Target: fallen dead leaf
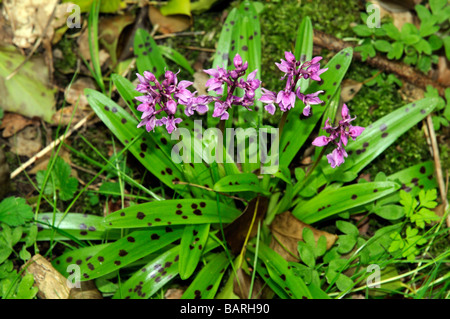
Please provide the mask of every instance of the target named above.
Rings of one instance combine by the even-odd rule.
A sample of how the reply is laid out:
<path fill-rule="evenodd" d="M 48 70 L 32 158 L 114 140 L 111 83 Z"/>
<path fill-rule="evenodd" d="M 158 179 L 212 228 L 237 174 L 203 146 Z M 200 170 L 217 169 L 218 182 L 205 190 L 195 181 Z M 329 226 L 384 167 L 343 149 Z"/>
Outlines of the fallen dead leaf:
<path fill-rule="evenodd" d="M 225 227 L 224 232 L 226 241 L 230 246 L 233 254 L 239 254 L 243 246 L 246 237 L 250 229 L 251 223 L 256 209 L 256 215 L 253 226 L 251 230 L 249 238 L 251 238 L 255 236 L 257 232 L 257 226 L 259 222 L 263 219 L 267 211 L 268 199 L 267 197 L 262 197 L 258 196 L 250 201 L 245 210 L 240 216 L 231 223 Z"/>
<path fill-rule="evenodd" d="M 245 272 L 242 268 L 236 270 L 236 275 L 233 281 L 233 292 L 241 299 L 249 299 L 249 294 L 251 283 L 251 276 Z M 252 294 L 250 299 L 260 299 L 262 291 L 263 286 L 263 282 L 257 276 L 253 285 Z"/>
<path fill-rule="evenodd" d="M 197 90 L 199 96 L 200 95 L 207 95 L 206 86 L 206 82 L 208 81 L 209 77 L 205 72 L 201 71 L 196 71 L 198 72 L 195 72 L 193 77 L 194 77 L 193 87 Z"/>
<path fill-rule="evenodd" d="M 5 139 L 6 138 L 10 137 L 19 132 L 26 127 L 30 125 L 36 125 L 39 123 L 38 122 L 28 118 L 16 113 L 6 112 L 5 111 L 4 117 L 0 126 L 0 130 L 4 128 L 2 135 Z"/>
<path fill-rule="evenodd" d="M 181 299 L 181 297 L 183 294 L 185 290 L 177 288 L 168 288 L 164 296 L 165 299 Z"/>
<path fill-rule="evenodd" d="M 345 103 L 349 101 L 354 98 L 354 97 L 359 91 L 362 87 L 363 83 L 355 81 L 351 79 L 347 79 L 343 81 L 342 80 L 341 91 L 341 98 L 344 103 Z"/>
<path fill-rule="evenodd" d="M 9 138 L 9 141 L 12 146 L 11 148 L 11 152 L 20 156 L 32 157 L 42 149 L 41 133 L 41 129 L 37 126 L 28 126 L 19 132 L 15 135 Z"/>
<path fill-rule="evenodd" d="M 150 22 L 151 20 L 152 25 L 159 25 L 158 31 L 164 34 L 174 33 L 183 31 L 189 28 L 191 24 L 191 18 L 186 15 L 170 15 L 166 16 L 162 15 L 159 9 L 153 6 L 149 6 L 149 11 L 148 11 Z"/>
<path fill-rule="evenodd" d="M 91 56 L 89 46 L 89 39 L 88 28 L 84 28 L 84 29 L 81 34 L 78 38 L 77 42 L 78 46 L 78 51 L 81 56 L 87 61 L 91 61 Z M 101 67 L 110 57 L 109 53 L 104 49 L 102 47 L 99 51 L 99 61 Z"/>
<path fill-rule="evenodd" d="M 379 0 L 374 0 L 370 2 L 380 8 L 380 18 L 387 17 L 385 16 L 391 17 L 394 24 L 400 31 L 405 23 L 413 23 L 413 16 L 409 10 L 408 6 L 405 6 L 405 1 Z"/>
<path fill-rule="evenodd" d="M 67 103 L 73 105 L 77 105 L 78 103 L 78 108 L 86 108 L 89 104 L 86 97 L 84 93 L 84 89 L 87 88 L 96 89 L 95 81 L 90 78 L 86 77 L 80 77 L 70 86 L 66 88 L 65 93 L 65 98 Z"/>
<path fill-rule="evenodd" d="M 437 82 L 439 82 L 442 86 L 446 87 L 450 87 L 450 73 L 449 64 L 448 60 L 444 57 L 440 56 L 438 60 L 438 75 Z"/>
<path fill-rule="evenodd" d="M 99 41 L 108 52 L 114 65 L 117 61 L 117 56 L 121 54 L 118 52 L 118 45 L 120 36 L 124 28 L 129 25 L 135 21 L 135 15 L 117 15 L 110 17 L 102 18 L 99 23 Z"/>
<path fill-rule="evenodd" d="M 71 13 L 66 11 L 70 4 L 68 3 L 57 4 L 59 0 L 16 0 L 14 1 L 3 1 L 2 15 L 8 20 L 12 27 L 13 31 L 13 37 L 12 42 L 18 47 L 26 49 L 31 47 L 42 34 L 52 14 L 53 9 L 56 4 L 56 10 L 52 20 L 51 20 L 49 28 L 47 29 L 45 38 L 52 39 L 54 34 L 54 30 L 60 27 L 66 23 L 66 18 Z"/>
<path fill-rule="evenodd" d="M 102 295 L 97 288 L 94 282 L 95 281 L 89 280 L 91 281 L 84 281 L 80 282 L 80 287 L 78 288 L 72 288 L 70 291 L 69 299 L 103 299 Z"/>
<path fill-rule="evenodd" d="M 10 173 L 9 168 L 4 151 L 4 149 L 0 147 L 0 186 L 1 184 L 0 191 L 0 202 L 2 199 L 6 194 L 9 190 Z"/>
<path fill-rule="evenodd" d="M 276 239 L 272 238 L 270 245 L 270 247 L 288 261 L 298 262 L 300 257 L 298 251 L 298 242 L 304 239 L 303 238 L 302 234 L 305 227 L 312 229 L 316 243 L 321 236 L 325 236 L 327 243 L 327 249 L 330 249 L 334 244 L 338 237 L 339 236 L 323 231 L 319 230 L 299 220 L 292 215 L 291 212 L 288 211 L 281 214 L 277 215 L 270 226 L 273 235 Z"/>

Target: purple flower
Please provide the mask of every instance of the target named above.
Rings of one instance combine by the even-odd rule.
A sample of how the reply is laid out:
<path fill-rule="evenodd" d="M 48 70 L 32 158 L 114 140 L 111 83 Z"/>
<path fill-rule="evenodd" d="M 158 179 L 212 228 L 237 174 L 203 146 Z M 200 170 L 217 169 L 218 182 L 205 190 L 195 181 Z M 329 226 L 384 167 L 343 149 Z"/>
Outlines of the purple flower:
<path fill-rule="evenodd" d="M 224 68 L 210 69 L 203 71 L 213 77 L 206 82 L 206 87 L 208 87 L 208 91 L 213 91 L 219 95 L 224 95 L 221 97 L 212 97 L 213 101 L 215 102 L 214 107 L 213 117 L 220 117 L 221 120 L 226 120 L 229 116 L 228 109 L 235 105 L 243 106 L 250 110 L 249 107 L 254 104 L 255 92 L 259 87 L 262 82 L 256 78 L 257 70 L 255 70 L 248 75 L 245 81 L 242 78 L 245 74 L 248 67 L 248 62 L 244 62 L 238 53 L 233 60 L 233 62 L 235 69 L 227 72 Z M 232 95 L 237 87 L 243 89 L 244 93 L 242 97 Z M 224 94 L 224 84 L 227 84 L 227 90 Z M 192 111 L 189 108 L 189 113 Z"/>
<path fill-rule="evenodd" d="M 152 72 L 144 71 L 143 75 L 137 74 L 139 81 L 136 90 L 145 94 L 135 98 L 142 103 L 136 109 L 142 113 L 141 120 L 138 127 L 144 126 L 148 132 L 152 131 L 155 127 L 164 125 L 170 134 L 176 129 L 176 124 L 178 124 L 183 120 L 175 117 L 178 105 L 188 105 L 194 99 L 193 94 L 186 88 L 194 83 L 187 81 L 182 81 L 178 84 L 177 74 L 170 71 L 165 72 L 163 81 L 160 83 L 156 78 Z M 163 112 L 168 115 L 159 119 L 157 116 Z M 195 105 L 195 109 L 198 109 L 198 105 Z M 159 107 L 157 110 L 157 104 Z"/>
<path fill-rule="evenodd" d="M 307 116 L 311 116 L 311 105 L 321 104 L 322 102 L 318 96 L 322 91 L 304 95 L 300 92 L 300 88 L 295 89 L 299 80 L 302 78 L 315 80 L 320 81 L 320 75 L 328 69 L 320 69 L 319 61 L 323 58 L 319 56 L 302 64 L 295 57 L 291 52 L 285 52 L 285 60 L 281 59 L 281 63 L 275 63 L 277 66 L 284 74 L 281 79 L 286 79 L 285 89 L 280 91 L 276 94 L 262 88 L 263 94 L 259 100 L 264 103 L 269 104 L 264 107 L 272 116 L 276 111 L 275 102 L 283 113 L 295 107 L 296 96 L 304 102 L 305 106 L 303 110 L 303 115 Z M 273 99 L 275 95 L 277 99 Z"/>
<path fill-rule="evenodd" d="M 347 154 L 343 146 L 346 146 L 348 142 L 348 137 L 351 137 L 354 141 L 364 130 L 364 128 L 359 126 L 353 126 L 349 123 L 357 117 L 351 119 L 349 112 L 348 107 L 344 104 L 341 111 L 342 119 L 337 127 L 330 126 L 330 119 L 327 119 L 323 128 L 331 136 L 320 136 L 315 139 L 312 143 L 313 145 L 321 147 L 321 146 L 325 146 L 332 142 L 337 146 L 332 153 L 327 155 L 328 160 L 332 168 L 339 166 L 344 162 L 344 157 L 347 157 Z"/>

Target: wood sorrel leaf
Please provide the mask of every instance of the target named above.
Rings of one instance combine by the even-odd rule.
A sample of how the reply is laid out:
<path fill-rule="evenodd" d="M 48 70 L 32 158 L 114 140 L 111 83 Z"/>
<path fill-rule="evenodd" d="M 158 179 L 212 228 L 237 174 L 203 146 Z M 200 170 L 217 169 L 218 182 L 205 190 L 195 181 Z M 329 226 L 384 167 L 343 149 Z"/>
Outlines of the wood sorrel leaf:
<path fill-rule="evenodd" d="M 292 160 L 300 149 L 320 119 L 338 88 L 352 60 L 352 48 L 346 48 L 335 55 L 324 67 L 329 69 L 320 76 L 324 84 L 313 81 L 305 92 L 307 94 L 316 92 L 319 90 L 324 90 L 324 93 L 319 97 L 326 103 L 323 105 L 312 105 L 312 115 L 307 118 L 303 118 L 302 112 L 304 105 L 301 101 L 297 99 L 296 107 L 290 110 L 288 115 L 281 135 L 280 146 L 280 166 L 284 166 L 288 167 Z"/>
<path fill-rule="evenodd" d="M 212 200 L 192 199 L 178 199 L 176 200 L 169 200 L 150 202 L 129 207 L 117 211 L 105 217 L 105 222 L 108 228 L 134 228 L 155 226 L 178 225 L 200 224 L 221 223 L 230 223 L 242 213 L 238 210 L 220 203 L 220 216 L 217 202 Z"/>
<path fill-rule="evenodd" d="M 365 204 L 392 193 L 399 188 L 399 184 L 392 182 L 370 182 L 346 186 L 333 190 L 323 192 L 308 201 L 299 203 L 294 209 L 292 213 L 294 216 L 306 223 L 311 224 L 331 216 L 361 205 Z"/>

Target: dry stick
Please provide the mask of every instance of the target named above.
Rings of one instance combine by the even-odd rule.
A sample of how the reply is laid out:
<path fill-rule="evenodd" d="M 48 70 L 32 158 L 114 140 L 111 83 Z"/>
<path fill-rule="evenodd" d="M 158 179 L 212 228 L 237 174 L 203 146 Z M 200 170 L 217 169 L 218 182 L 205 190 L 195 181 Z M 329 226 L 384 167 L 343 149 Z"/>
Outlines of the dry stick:
<path fill-rule="evenodd" d="M 429 114 L 427 117 L 427 126 L 431 143 L 437 179 L 440 193 L 442 202 L 444 205 L 444 210 L 445 212 L 448 206 L 448 203 L 445 190 L 446 189 L 443 176 L 442 167 L 440 161 L 439 151 L 431 115 Z M 447 217 L 447 225 L 449 222 L 449 217 Z"/>
<path fill-rule="evenodd" d="M 436 88 L 441 96 L 444 96 L 445 88 L 422 73 L 400 62 L 391 61 L 377 54 L 374 58 L 368 57 L 366 62 L 374 67 L 396 74 L 408 82 L 425 90 L 426 90 L 427 85 L 431 85 Z M 337 52 L 347 47 L 354 47 L 354 45 L 320 31 L 314 29 L 314 44 L 328 49 Z M 353 57 L 359 60 L 363 60 L 359 52 L 354 52 Z"/>
<path fill-rule="evenodd" d="M 26 62 L 28 62 L 33 55 L 34 53 L 40 45 L 47 32 L 53 18 L 55 14 L 57 6 L 57 3 L 56 3 L 44 29 L 42 33 L 38 39 L 35 43 L 31 51 L 22 63 L 18 66 L 16 68 L 11 74 L 6 77 L 6 80 L 9 80 L 16 75 Z"/>
<path fill-rule="evenodd" d="M 10 178 L 11 180 L 13 179 L 19 174 L 48 152 L 58 145 L 62 141 L 69 137 L 74 131 L 78 130 L 81 126 L 85 124 L 94 113 L 93 112 L 91 113 L 81 120 L 71 129 L 65 134 L 61 136 L 56 140 L 51 143 L 23 164 L 12 173 Z"/>

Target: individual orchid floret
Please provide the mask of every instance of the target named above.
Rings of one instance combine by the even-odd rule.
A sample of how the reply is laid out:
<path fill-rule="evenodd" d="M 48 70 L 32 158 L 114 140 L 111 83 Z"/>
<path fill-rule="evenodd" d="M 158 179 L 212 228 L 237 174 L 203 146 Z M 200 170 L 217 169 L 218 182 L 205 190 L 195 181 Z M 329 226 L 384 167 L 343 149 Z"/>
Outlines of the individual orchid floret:
<path fill-rule="evenodd" d="M 299 87 L 296 94 L 299 99 L 305 104 L 305 108 L 303 110 L 303 115 L 307 117 L 311 115 L 311 105 L 317 105 L 322 103 L 323 101 L 317 96 L 325 91 L 321 90 L 314 93 L 305 95 L 300 92 L 300 87 Z"/>
<path fill-rule="evenodd" d="M 328 145 L 331 142 L 337 146 L 332 153 L 327 155 L 328 162 L 329 162 L 332 168 L 339 166 L 344 162 L 344 158 L 348 156 L 344 148 L 348 142 L 348 138 L 350 137 L 354 140 L 363 132 L 365 128 L 358 126 L 353 126 L 349 123 L 357 117 L 351 118 L 348 108 L 346 104 L 344 104 L 341 112 L 342 118 L 339 122 L 338 126 L 334 127 L 330 125 L 330 119 L 327 119 L 323 128 L 330 136 L 320 136 L 315 139 L 312 143 L 314 145 L 320 147 Z"/>

